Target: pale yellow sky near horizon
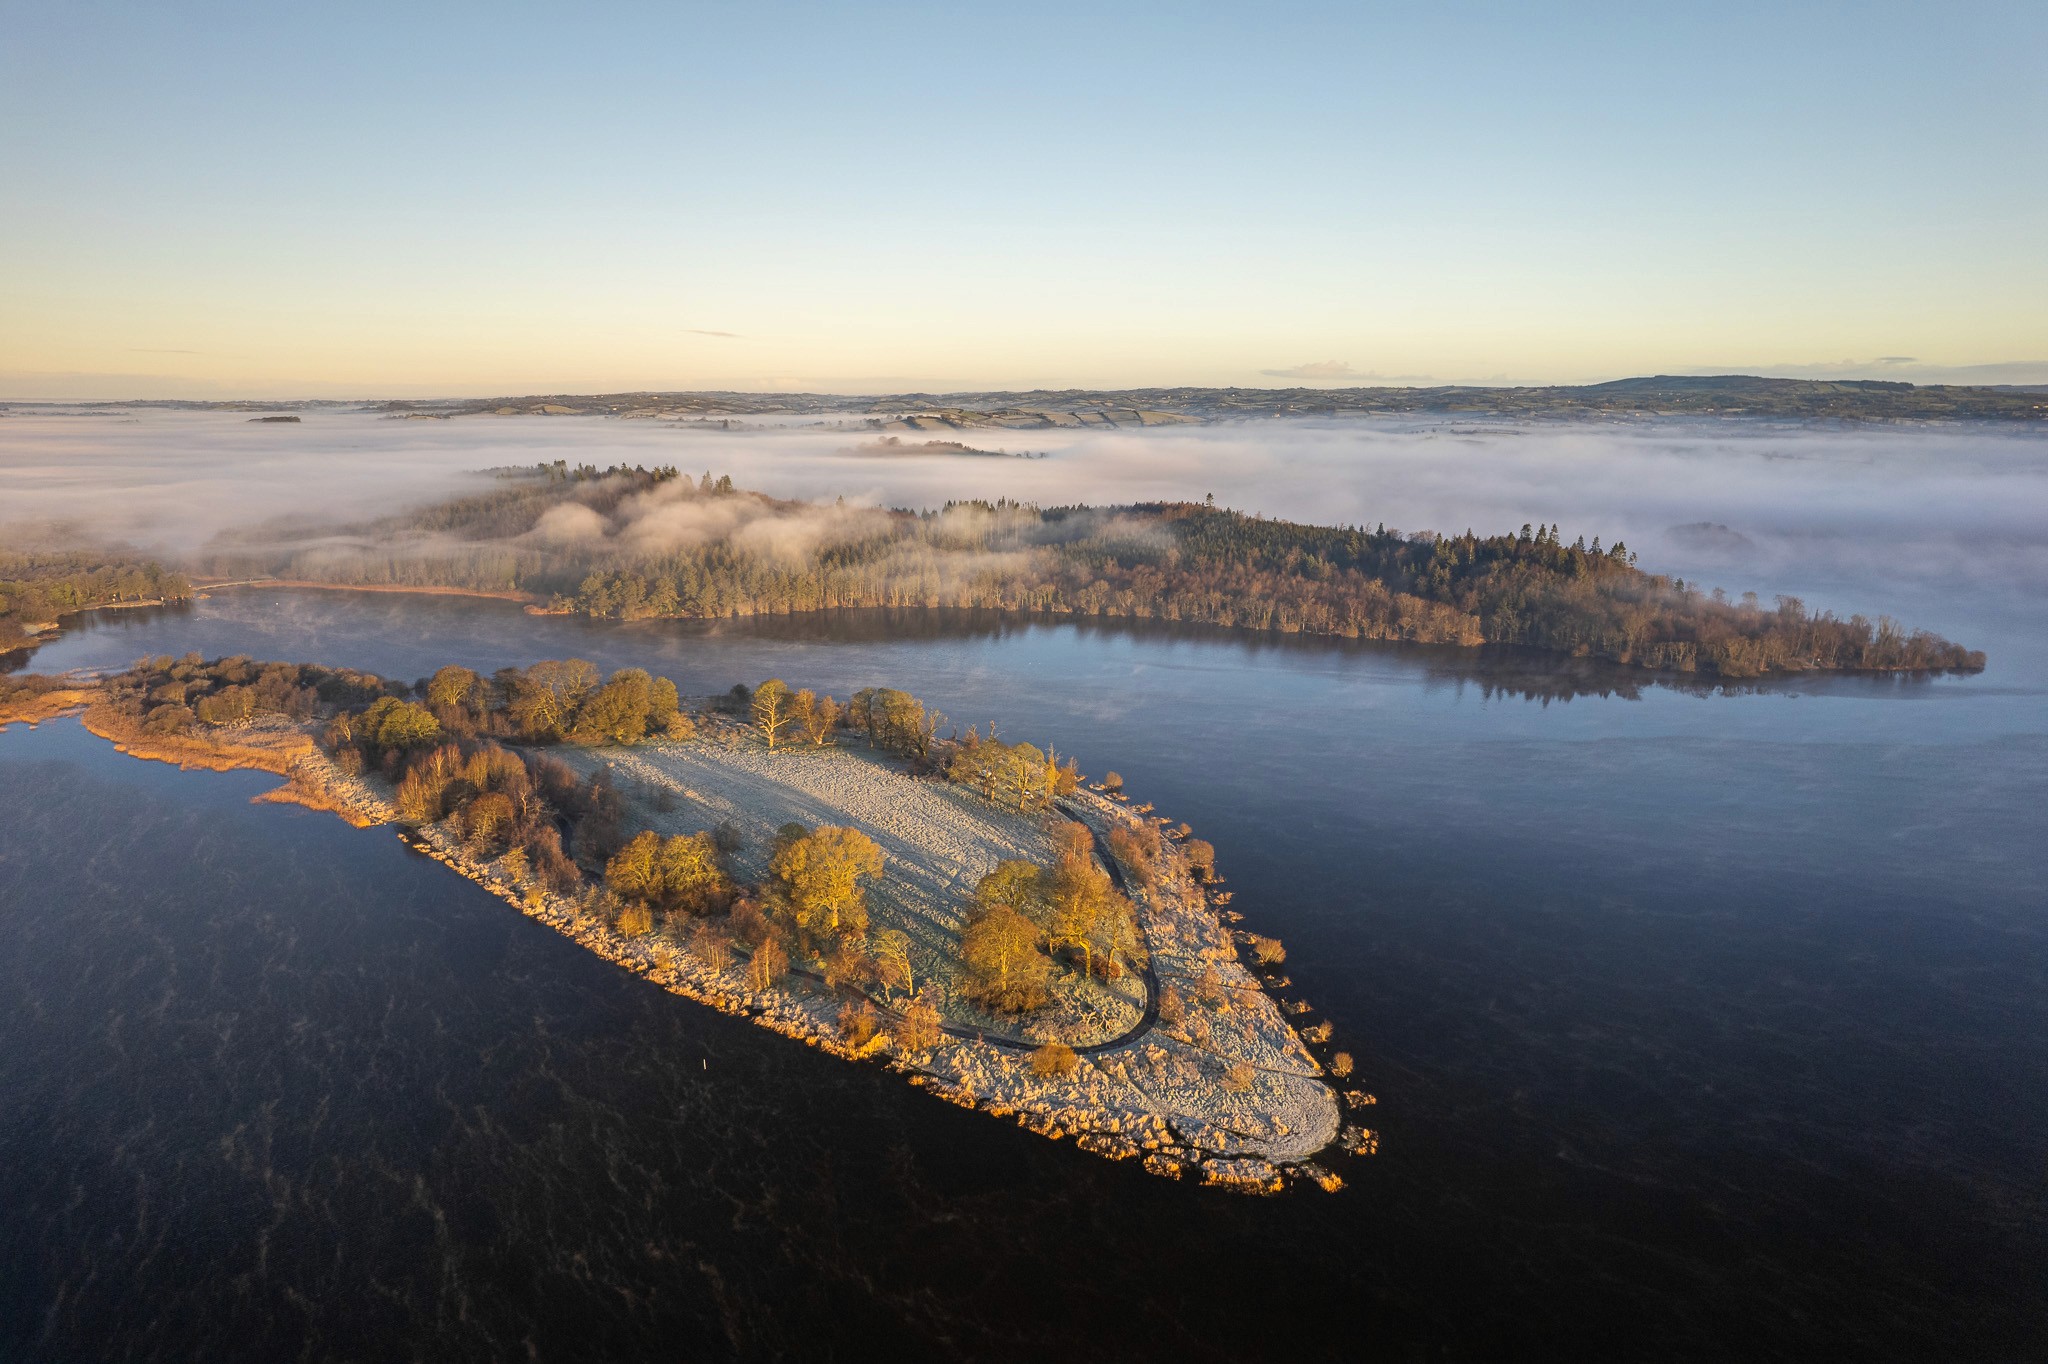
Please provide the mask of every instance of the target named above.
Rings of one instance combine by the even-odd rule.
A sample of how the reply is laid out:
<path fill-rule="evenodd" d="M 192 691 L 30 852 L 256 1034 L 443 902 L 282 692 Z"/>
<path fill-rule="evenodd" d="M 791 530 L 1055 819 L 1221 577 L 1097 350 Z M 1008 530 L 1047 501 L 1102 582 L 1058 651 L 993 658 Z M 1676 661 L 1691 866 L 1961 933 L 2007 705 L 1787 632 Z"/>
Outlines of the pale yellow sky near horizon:
<path fill-rule="evenodd" d="M 681 327 L 619 336 L 590 318 L 506 323 L 472 330 L 412 317 L 377 330 L 235 318 L 111 337 L 63 336 L 63 324 L 21 327 L 24 312 L 13 309 L 0 329 L 0 402 L 160 399 L 360 398 L 704 390 L 865 393 L 1192 386 L 1332 387 L 1374 385 L 1585 383 L 1652 373 L 1743 372 L 1810 378 L 1890 378 L 1922 383 L 2048 383 L 2048 363 L 2012 363 L 2025 351 L 1980 346 L 1904 356 L 1835 335 L 1786 354 L 1724 345 L 1596 346 L 1581 336 L 1495 338 L 1498 349 L 1474 354 L 1444 333 L 1410 344 L 1327 335 L 1292 344 L 1282 337 L 1215 345 L 1185 336 L 1130 334 L 1106 344 L 1099 333 L 1074 339 L 1005 337 L 936 348 L 907 337 L 885 348 L 832 337 L 699 336 Z M 183 344 L 113 345 L 112 340 Z"/>
<path fill-rule="evenodd" d="M 151 398 L 387 397 L 696 389 L 868 392 L 1364 383 L 1574 383 L 1661 372 L 1743 372 L 1941 382 L 2048 383 L 2048 93 L 2031 56 L 2048 42 L 2048 6 L 1988 0 L 1941 10 L 1881 3 L 1850 24 L 1826 6 L 1736 8 L 1123 5 L 1039 9 L 1031 26 L 974 7 L 800 5 L 781 17 L 687 4 L 606 12 L 634 43 L 562 43 L 544 14 L 365 6 L 242 19 L 229 9 L 46 7 L 16 13 L 0 61 L 0 401 Z"/>

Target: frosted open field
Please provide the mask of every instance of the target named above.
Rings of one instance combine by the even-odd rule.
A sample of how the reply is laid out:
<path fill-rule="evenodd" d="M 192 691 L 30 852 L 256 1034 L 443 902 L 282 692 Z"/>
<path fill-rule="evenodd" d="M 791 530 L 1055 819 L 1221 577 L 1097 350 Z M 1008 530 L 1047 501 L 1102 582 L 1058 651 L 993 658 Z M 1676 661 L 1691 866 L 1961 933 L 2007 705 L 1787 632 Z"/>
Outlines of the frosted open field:
<path fill-rule="evenodd" d="M 885 856 L 884 875 L 869 891 L 871 929 L 899 929 L 910 938 L 917 985 L 931 987 L 947 1020 L 1006 1036 L 1061 1036 L 1082 1043 L 1113 1037 L 1137 1022 L 1144 1004 L 1143 982 L 1132 972 L 1115 982 L 1084 981 L 1071 971 L 1055 975 L 1055 1003 L 1023 1025 L 985 1012 L 958 994 L 952 966 L 977 882 L 1000 862 L 1016 858 L 1049 865 L 1054 855 L 1050 831 L 1058 815 L 1017 815 L 947 783 L 914 780 L 893 762 L 856 740 L 825 748 L 783 747 L 771 753 L 748 729 L 713 720 L 697 739 L 600 750 L 559 750 L 582 772 L 608 765 L 629 801 L 629 824 L 667 834 L 692 833 L 731 823 L 743 840 L 731 863 L 740 880 L 765 879 L 775 833 L 785 823 L 850 826 L 875 840 Z"/>

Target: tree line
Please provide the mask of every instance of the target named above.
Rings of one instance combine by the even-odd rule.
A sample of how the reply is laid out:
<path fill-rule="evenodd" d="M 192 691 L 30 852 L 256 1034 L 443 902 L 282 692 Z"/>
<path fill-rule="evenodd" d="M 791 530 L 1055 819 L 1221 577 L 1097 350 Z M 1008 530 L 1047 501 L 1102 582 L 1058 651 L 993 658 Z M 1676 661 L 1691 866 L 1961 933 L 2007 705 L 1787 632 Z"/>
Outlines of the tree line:
<path fill-rule="evenodd" d="M 570 469 L 560 463 L 524 472 L 506 487 L 350 529 L 363 549 L 290 550 L 261 563 L 264 570 L 327 580 L 533 592 L 562 610 L 608 619 L 728 617 L 873 607 L 955 607 L 1058 615 L 1175 621 L 1296 634 L 1456 645 L 1509 644 L 1647 668 L 1738 678 L 1808 670 L 1979 669 L 1983 654 L 1889 620 L 1809 612 L 1795 597 L 1765 607 L 1642 570 L 1624 545 L 1564 539 L 1555 524 L 1488 536 L 1305 524 L 1253 516 L 1203 503 L 1154 503 L 1110 509 L 957 501 L 935 511 L 876 512 L 847 520 L 797 554 L 734 534 L 668 538 L 628 530 L 648 493 L 686 505 L 737 499 L 749 516 L 793 522 L 821 509 L 737 489 L 729 477 L 690 479 L 669 468 Z M 543 518 L 573 503 L 585 533 L 555 541 L 535 533 Z M 220 571 L 246 571 L 254 562 L 224 541 L 214 558 Z"/>

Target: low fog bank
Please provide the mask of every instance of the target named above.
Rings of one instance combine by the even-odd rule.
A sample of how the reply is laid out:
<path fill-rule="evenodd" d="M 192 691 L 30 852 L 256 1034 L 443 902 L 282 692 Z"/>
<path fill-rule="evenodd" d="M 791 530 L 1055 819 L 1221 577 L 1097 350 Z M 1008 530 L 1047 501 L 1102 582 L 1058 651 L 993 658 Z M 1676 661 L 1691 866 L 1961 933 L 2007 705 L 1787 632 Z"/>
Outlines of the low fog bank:
<path fill-rule="evenodd" d="M 247 414 L 141 411 L 69 415 L 15 411 L 0 417 L 0 541 L 16 545 L 55 522 L 64 538 L 116 540 L 173 556 L 191 553 L 221 531 L 289 517 L 332 525 L 485 487 L 474 470 L 535 463 L 675 465 L 690 473 L 709 470 L 776 496 L 847 501 L 837 520 L 874 506 L 936 506 L 953 499 L 1006 497 L 1048 504 L 1200 498 L 1289 519 L 1484 533 L 1555 522 L 1565 536 L 1625 540 L 1647 567 L 1739 591 L 1794 592 L 1841 611 L 1893 610 L 1926 627 L 1962 633 L 1963 597 L 2022 599 L 2048 586 L 2048 434 L 1956 425 L 1808 428 L 1749 422 L 1579 424 L 1428 420 L 1250 422 L 1152 431 L 972 432 L 975 446 L 1048 452 L 1048 459 L 880 458 L 859 452 L 857 424 L 771 421 L 730 429 L 571 417 L 400 421 L 358 412 L 307 411 L 301 424 L 249 422 Z M 713 529 L 688 523 L 702 511 L 648 506 L 633 533 L 686 538 Z M 598 529 L 566 512 L 546 533 L 571 539 Z M 789 552 L 802 552 L 801 532 L 763 524 L 755 535 L 792 535 Z"/>

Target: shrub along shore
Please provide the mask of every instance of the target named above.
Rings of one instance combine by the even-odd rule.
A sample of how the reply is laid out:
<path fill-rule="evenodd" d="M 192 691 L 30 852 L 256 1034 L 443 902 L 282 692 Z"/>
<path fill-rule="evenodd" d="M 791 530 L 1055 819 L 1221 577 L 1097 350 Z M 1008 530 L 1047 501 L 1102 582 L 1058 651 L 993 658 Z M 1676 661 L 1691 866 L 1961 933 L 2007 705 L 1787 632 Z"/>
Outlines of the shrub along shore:
<path fill-rule="evenodd" d="M 1237 931 L 1209 846 L 1127 799 L 1114 773 L 1093 785 L 1050 750 L 943 730 L 944 718 L 899 689 L 873 688 L 842 701 L 770 682 L 687 703 L 669 682 L 629 668 L 606 678 L 576 659 L 485 677 L 454 667 L 409 685 L 346 670 L 190 656 L 152 659 L 97 682 L 10 678 L 0 685 L 0 724 L 84 709 L 87 726 L 131 755 L 189 767 L 262 769 L 287 779 L 266 797 L 333 811 L 357 826 L 396 822 L 411 845 L 606 958 L 670 990 L 849 1059 L 876 1059 L 940 1096 L 1162 1174 L 1255 1191 L 1277 1191 L 1291 1178 L 1337 1188 L 1326 1154 L 1375 1149 L 1374 1134 L 1342 1117 L 1372 1096 L 1333 1090 L 1352 1058 L 1327 1051 L 1329 1024 L 1295 1026 L 1267 986 L 1285 955 L 1278 942 Z"/>

